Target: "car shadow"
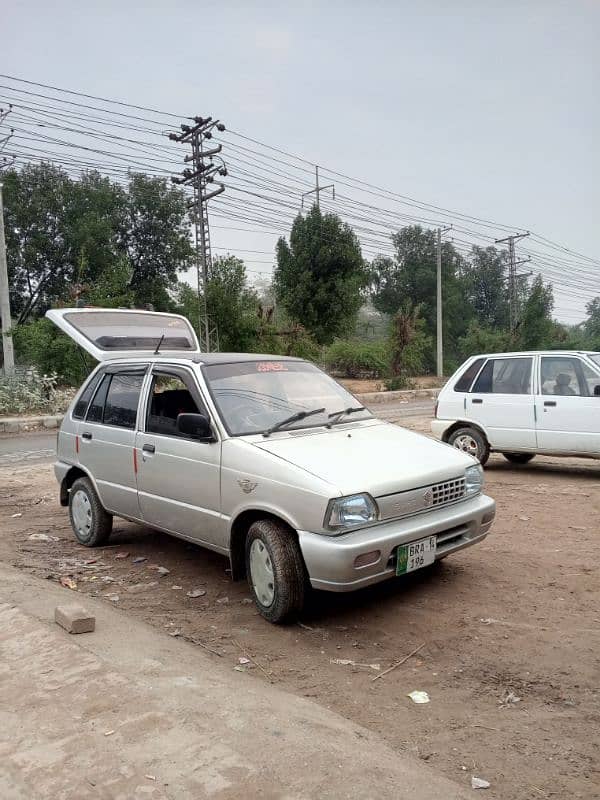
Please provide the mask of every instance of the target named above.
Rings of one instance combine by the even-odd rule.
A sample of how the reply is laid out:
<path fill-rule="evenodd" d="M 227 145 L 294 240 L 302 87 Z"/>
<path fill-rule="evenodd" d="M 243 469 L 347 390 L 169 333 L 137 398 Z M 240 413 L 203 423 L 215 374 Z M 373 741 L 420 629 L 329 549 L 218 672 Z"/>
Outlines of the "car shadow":
<path fill-rule="evenodd" d="M 500 456 L 489 460 L 485 467 L 485 472 L 500 474 L 506 473 L 515 475 L 525 473 L 529 475 L 554 475 L 580 477 L 596 481 L 600 478 L 600 461 L 592 458 L 588 459 L 555 458 L 548 456 L 537 456 L 531 461 L 526 464 L 518 465 L 509 462 Z"/>

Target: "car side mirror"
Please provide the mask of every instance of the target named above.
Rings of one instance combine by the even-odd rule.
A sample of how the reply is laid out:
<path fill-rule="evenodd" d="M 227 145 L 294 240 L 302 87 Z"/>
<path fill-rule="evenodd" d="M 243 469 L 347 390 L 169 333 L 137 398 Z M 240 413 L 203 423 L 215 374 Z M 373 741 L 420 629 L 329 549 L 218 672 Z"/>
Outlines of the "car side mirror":
<path fill-rule="evenodd" d="M 594 388 L 594 396 L 599 397 L 600 397 L 600 384 L 597 384 Z"/>
<path fill-rule="evenodd" d="M 213 441 L 214 439 L 209 419 L 205 415 L 197 413 L 181 413 L 177 415 L 176 425 L 177 431 L 183 435 L 194 439 L 208 441 Z"/>

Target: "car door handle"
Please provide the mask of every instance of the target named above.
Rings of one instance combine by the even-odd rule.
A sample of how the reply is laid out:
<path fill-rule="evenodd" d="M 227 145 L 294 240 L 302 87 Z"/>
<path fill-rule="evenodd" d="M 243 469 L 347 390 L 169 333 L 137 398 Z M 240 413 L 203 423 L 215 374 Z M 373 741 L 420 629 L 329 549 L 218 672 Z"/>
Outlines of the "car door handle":
<path fill-rule="evenodd" d="M 150 453 L 155 453 L 155 445 L 153 444 L 144 444 L 142 448 L 143 452 Z"/>
<path fill-rule="evenodd" d="M 92 440 L 92 433 L 88 432 L 85 432 L 81 434 L 82 439 L 87 440 L 87 441 Z"/>
<path fill-rule="evenodd" d="M 472 399 L 472 403 L 475 404 L 482 404 L 483 402 L 483 400 L 478 398 L 474 398 L 476 399 Z"/>
<path fill-rule="evenodd" d="M 555 401 L 544 401 L 544 406 L 549 407 L 555 407 L 557 406 L 557 402 Z"/>

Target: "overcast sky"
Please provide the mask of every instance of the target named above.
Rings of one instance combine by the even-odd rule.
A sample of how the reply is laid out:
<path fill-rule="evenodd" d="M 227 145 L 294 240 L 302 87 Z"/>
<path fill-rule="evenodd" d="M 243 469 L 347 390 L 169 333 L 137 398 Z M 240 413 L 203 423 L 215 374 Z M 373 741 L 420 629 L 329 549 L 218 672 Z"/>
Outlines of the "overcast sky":
<path fill-rule="evenodd" d="M 600 3 L 594 0 L 497 2 L 406 2 L 402 0 L 282 3 L 188 1 L 152 2 L 1 0 L 1 72 L 185 114 L 202 113 L 221 117 L 230 128 L 302 155 L 312 161 L 426 201 L 538 232 L 591 256 L 599 257 L 600 99 Z M 227 245 L 226 232 L 217 232 L 213 240 Z"/>

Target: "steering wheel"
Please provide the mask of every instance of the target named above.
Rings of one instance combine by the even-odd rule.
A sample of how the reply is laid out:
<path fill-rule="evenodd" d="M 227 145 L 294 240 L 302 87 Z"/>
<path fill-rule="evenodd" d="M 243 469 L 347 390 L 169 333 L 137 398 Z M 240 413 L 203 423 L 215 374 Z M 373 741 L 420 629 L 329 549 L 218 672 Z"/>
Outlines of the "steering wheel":
<path fill-rule="evenodd" d="M 264 426 L 259 422 L 260 418 L 266 416 L 264 411 L 261 407 L 254 411 L 249 410 L 248 406 L 242 403 L 238 403 L 227 410 L 228 416 L 232 417 L 240 427 L 252 429 L 255 428 L 257 432 L 263 429 Z"/>

